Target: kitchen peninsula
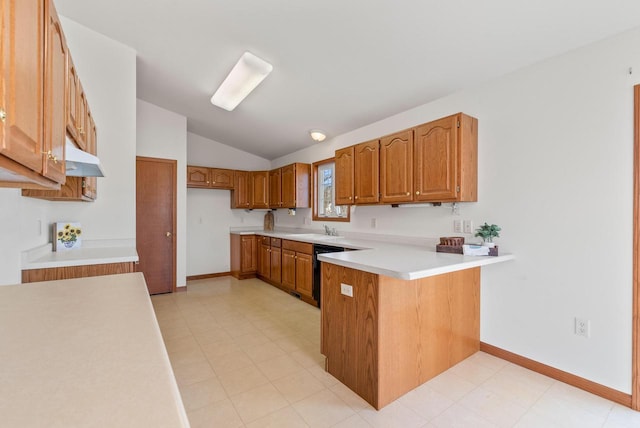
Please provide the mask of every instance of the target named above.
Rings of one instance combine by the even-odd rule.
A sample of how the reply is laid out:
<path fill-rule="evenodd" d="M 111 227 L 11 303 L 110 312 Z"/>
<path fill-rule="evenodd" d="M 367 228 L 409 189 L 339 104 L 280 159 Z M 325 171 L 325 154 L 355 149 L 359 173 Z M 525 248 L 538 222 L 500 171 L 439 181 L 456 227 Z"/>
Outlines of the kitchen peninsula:
<path fill-rule="evenodd" d="M 475 257 L 435 252 L 435 241 L 405 237 L 387 237 L 361 234 L 349 237 L 331 236 L 299 230 L 254 231 L 250 230 L 232 230 L 232 267 L 234 250 L 233 240 L 255 234 L 277 240 L 296 241 L 347 248 L 354 250 L 317 254 L 322 266 L 320 302 L 321 314 L 321 352 L 326 358 L 326 370 L 378 409 L 384 406 L 478 351 L 480 342 L 480 267 L 515 259 L 513 255 Z M 240 245 L 236 245 L 237 267 L 241 264 Z M 257 251 L 254 245 L 245 247 L 247 251 Z M 280 253 L 272 252 L 267 262 Z"/>

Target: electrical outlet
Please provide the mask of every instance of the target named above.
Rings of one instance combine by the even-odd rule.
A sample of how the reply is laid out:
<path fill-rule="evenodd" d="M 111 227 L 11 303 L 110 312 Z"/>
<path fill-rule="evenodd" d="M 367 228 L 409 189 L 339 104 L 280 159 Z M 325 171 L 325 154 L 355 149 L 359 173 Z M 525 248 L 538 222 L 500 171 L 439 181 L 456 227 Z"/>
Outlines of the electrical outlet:
<path fill-rule="evenodd" d="M 575 320 L 575 329 L 574 333 L 579 336 L 582 336 L 588 338 L 590 337 L 590 321 L 585 319 L 576 317 Z"/>
<path fill-rule="evenodd" d="M 371 228 L 374 228 L 375 229 L 377 225 L 377 221 L 376 218 L 371 218 Z"/>
<path fill-rule="evenodd" d="M 341 283 L 341 294 L 346 296 L 353 297 L 353 288 L 352 286 L 347 284 Z"/>
<path fill-rule="evenodd" d="M 462 220 L 460 219 L 454 219 L 453 224 L 453 229 L 454 233 L 462 233 L 463 231 Z"/>
<path fill-rule="evenodd" d="M 465 231 L 463 232 L 468 234 L 473 233 L 473 224 L 472 220 L 464 220 L 463 225 L 463 230 Z"/>

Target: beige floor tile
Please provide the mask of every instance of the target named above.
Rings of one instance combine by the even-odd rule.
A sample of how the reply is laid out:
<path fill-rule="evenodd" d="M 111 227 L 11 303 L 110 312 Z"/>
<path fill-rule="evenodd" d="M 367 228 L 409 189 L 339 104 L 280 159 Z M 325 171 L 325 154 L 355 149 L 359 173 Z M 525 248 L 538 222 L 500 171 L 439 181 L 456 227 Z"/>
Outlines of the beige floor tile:
<path fill-rule="evenodd" d="M 177 366 L 187 365 L 199 362 L 206 361 L 206 357 L 198 345 L 186 348 L 177 350 L 169 353 L 170 360 L 173 367 L 179 367 Z"/>
<path fill-rule="evenodd" d="M 287 406 L 268 415 L 246 425 L 249 428 L 307 428 L 309 427 L 299 414 L 291 407 Z"/>
<path fill-rule="evenodd" d="M 254 365 L 249 357 L 242 351 L 237 351 L 212 357 L 207 357 L 210 363 L 212 368 L 217 375 L 227 372 L 234 371 Z"/>
<path fill-rule="evenodd" d="M 235 428 L 241 428 L 245 426 L 229 399 L 224 400 L 195 410 L 188 411 L 188 417 L 191 428 L 210 428 L 214 427 Z"/>
<path fill-rule="evenodd" d="M 218 377 L 229 396 L 237 395 L 238 394 L 268 383 L 270 382 L 259 369 L 254 365 L 250 365 L 234 371 L 225 372 L 221 373 Z"/>
<path fill-rule="evenodd" d="M 220 341 L 201 345 L 201 348 L 207 358 L 211 359 L 235 352 L 240 352 L 243 350 L 231 339 L 225 339 Z"/>
<path fill-rule="evenodd" d="M 286 354 L 279 346 L 272 342 L 267 342 L 262 344 L 249 347 L 245 349 L 245 353 L 256 363 L 267 360 L 272 359 L 276 357 L 282 356 Z"/>
<path fill-rule="evenodd" d="M 551 420 L 559 426 L 564 427 L 589 428 L 602 427 L 607 417 L 598 417 L 586 410 L 582 407 L 564 400 L 559 399 L 545 395 L 535 403 L 532 409 Z"/>
<path fill-rule="evenodd" d="M 483 383 L 482 387 L 486 389 L 508 398 L 522 406 L 528 408 L 541 398 L 542 396 L 550 386 L 543 384 L 532 382 L 526 378 L 522 378 L 500 371 Z"/>
<path fill-rule="evenodd" d="M 325 367 L 325 357 L 314 349 L 308 348 L 302 350 L 290 352 L 291 357 L 295 359 L 300 365 L 306 368 L 316 366 L 323 368 Z"/>
<path fill-rule="evenodd" d="M 310 367 L 306 369 L 308 371 L 323 383 L 327 387 L 332 387 L 340 382 L 323 368 L 313 366 L 315 367 Z"/>
<path fill-rule="evenodd" d="M 492 370 L 497 371 L 501 369 L 508 364 L 511 364 L 506 361 L 486 353 L 481 351 L 474 354 L 467 359 L 469 360 L 482 365 Z"/>
<path fill-rule="evenodd" d="M 421 427 L 428 422 L 428 421 L 409 408 L 397 401 L 395 401 L 378 411 L 371 409 L 364 410 L 359 413 L 371 426 L 378 428 L 417 428 Z"/>
<path fill-rule="evenodd" d="M 288 355 L 283 355 L 257 363 L 258 368 L 272 381 L 276 380 L 288 375 L 304 370 L 304 368 L 297 363 L 293 358 Z"/>
<path fill-rule="evenodd" d="M 266 416 L 289 405 L 289 404 L 273 385 L 267 384 L 234 396 L 230 398 L 240 416 L 245 424 L 249 423 Z"/>
<path fill-rule="evenodd" d="M 204 360 L 184 365 L 180 365 L 173 367 L 174 374 L 179 387 L 186 386 L 212 378 L 216 377 L 208 361 Z"/>
<path fill-rule="evenodd" d="M 428 420 L 432 420 L 454 404 L 454 401 L 442 394 L 432 389 L 427 385 L 422 385 L 399 398 L 398 401 L 414 411 L 425 419 Z"/>
<path fill-rule="evenodd" d="M 312 374 L 305 370 L 300 370 L 300 371 L 283 377 L 272 382 L 273 384 L 280 392 L 289 403 L 295 403 L 326 388 L 317 378 L 315 378 Z"/>
<path fill-rule="evenodd" d="M 493 369 L 474 361 L 467 359 L 457 364 L 449 370 L 464 379 L 476 385 L 480 385 L 496 373 L 500 369 Z"/>
<path fill-rule="evenodd" d="M 309 346 L 308 342 L 295 335 L 291 335 L 289 336 L 285 336 L 272 341 L 280 347 L 286 352 L 291 352 L 303 350 Z"/>
<path fill-rule="evenodd" d="M 371 428 L 372 426 L 358 414 L 356 414 L 340 422 L 331 428 Z"/>
<path fill-rule="evenodd" d="M 458 403 L 459 404 L 471 410 L 488 421 L 499 427 L 507 428 L 511 427 L 526 413 L 527 409 L 504 397 L 488 390 L 479 387 L 462 398 Z"/>
<path fill-rule="evenodd" d="M 585 391 L 561 382 L 555 382 L 545 393 L 546 397 L 563 400 L 573 404 L 599 417 L 607 417 L 615 404 L 610 401 Z"/>
<path fill-rule="evenodd" d="M 534 410 L 530 410 L 513 426 L 516 428 L 563 428 L 562 426 L 558 425 L 555 421 L 544 415 Z"/>
<path fill-rule="evenodd" d="M 224 400 L 228 398 L 224 389 L 219 381 L 215 377 L 204 381 L 181 387 L 180 390 L 185 408 L 188 410 L 195 410 L 208 405 Z"/>
<path fill-rule="evenodd" d="M 220 327 L 214 327 L 210 329 L 205 331 L 196 331 L 192 333 L 201 347 L 202 346 L 212 343 L 217 343 L 223 341 L 231 341 L 231 338 L 225 330 Z"/>
<path fill-rule="evenodd" d="M 192 336 L 191 330 L 186 326 L 179 326 L 177 327 L 166 328 L 162 329 L 162 335 L 165 342 L 182 338 Z"/>
<path fill-rule="evenodd" d="M 262 344 L 272 341 L 267 337 L 260 331 L 256 330 L 256 332 L 240 335 L 242 336 L 233 337 L 234 342 L 238 344 L 242 349 L 246 350 Z"/>
<path fill-rule="evenodd" d="M 430 422 L 434 426 L 438 428 L 467 428 L 495 428 L 495 425 L 487 421 L 474 412 L 458 404 L 454 404 Z M 547 427 L 539 427 L 543 428 Z"/>
<path fill-rule="evenodd" d="M 470 392 L 477 387 L 476 385 L 450 371 L 447 371 L 428 381 L 427 384 L 430 388 L 439 393 L 454 401 L 458 400 Z"/>
<path fill-rule="evenodd" d="M 329 390 L 323 388 L 323 390 L 291 405 L 302 417 L 309 426 L 313 428 L 330 427 L 356 414 L 350 407 L 335 394 Z"/>
<path fill-rule="evenodd" d="M 640 412 L 634 411 L 626 407 L 615 404 L 609 414 L 605 424 L 603 428 L 635 428 L 640 427 Z"/>
<path fill-rule="evenodd" d="M 373 409 L 373 407 L 362 398 L 342 383 L 338 382 L 328 388 L 347 404 L 347 405 L 357 412 L 368 409 Z"/>

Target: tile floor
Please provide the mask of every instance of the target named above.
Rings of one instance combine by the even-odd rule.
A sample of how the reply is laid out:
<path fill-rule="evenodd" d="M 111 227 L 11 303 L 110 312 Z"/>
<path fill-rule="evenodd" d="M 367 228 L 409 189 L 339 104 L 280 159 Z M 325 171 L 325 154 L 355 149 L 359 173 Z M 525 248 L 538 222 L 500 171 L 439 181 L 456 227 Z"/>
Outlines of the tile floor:
<path fill-rule="evenodd" d="M 323 370 L 324 360 L 319 352 L 320 334 L 320 311 L 259 280 L 238 281 L 230 277 L 189 282 L 187 292 L 153 296 L 152 300 L 174 371 L 192 427 L 264 428 L 313 427 L 378 427 L 382 428 L 441 427 L 577 427 L 640 428 L 640 414 L 606 400 L 481 352 L 476 354 L 379 411 L 375 410 L 363 400 Z"/>

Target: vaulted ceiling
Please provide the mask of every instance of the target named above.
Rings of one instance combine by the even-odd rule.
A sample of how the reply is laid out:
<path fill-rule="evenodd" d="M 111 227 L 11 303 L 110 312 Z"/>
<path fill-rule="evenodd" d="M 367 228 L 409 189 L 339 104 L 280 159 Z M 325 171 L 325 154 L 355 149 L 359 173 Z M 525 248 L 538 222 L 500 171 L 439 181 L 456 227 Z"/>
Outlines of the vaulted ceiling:
<path fill-rule="evenodd" d="M 544 59 L 636 27 L 640 26 L 640 2 L 636 0 L 531 0 L 412 0 L 406 1 L 368 0 L 55 0 L 59 13 L 135 49 L 138 53 L 137 68 L 137 97 L 187 117 L 189 131 L 271 160 L 314 144 L 308 134 L 309 129 L 322 128 L 330 138 L 465 88 L 473 86 Z M 210 98 L 244 51 L 249 51 L 273 64 L 273 73 L 231 113 L 211 105 Z"/>

